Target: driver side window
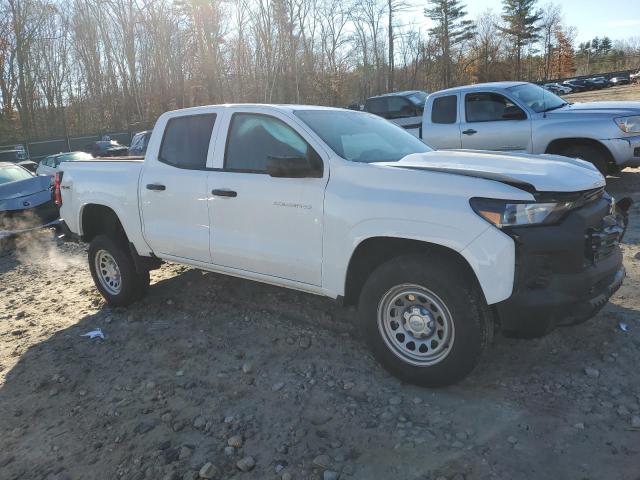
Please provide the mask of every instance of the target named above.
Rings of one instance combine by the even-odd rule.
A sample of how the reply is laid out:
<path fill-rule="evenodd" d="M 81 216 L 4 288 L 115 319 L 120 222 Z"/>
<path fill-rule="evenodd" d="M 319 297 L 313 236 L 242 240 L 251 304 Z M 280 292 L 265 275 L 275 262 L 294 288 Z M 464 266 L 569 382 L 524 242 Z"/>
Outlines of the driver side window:
<path fill-rule="evenodd" d="M 465 95 L 465 110 L 467 122 L 483 122 L 513 120 L 522 120 L 527 118 L 526 113 L 509 99 L 502 95 L 494 93 L 473 93 Z"/>
<path fill-rule="evenodd" d="M 284 157 L 306 159 L 311 159 L 317 156 L 310 145 L 296 132 L 282 121 L 265 114 L 235 113 L 232 118 L 227 141 L 224 166 L 225 170 L 252 173 L 266 173 L 267 161 L 270 157 Z"/>

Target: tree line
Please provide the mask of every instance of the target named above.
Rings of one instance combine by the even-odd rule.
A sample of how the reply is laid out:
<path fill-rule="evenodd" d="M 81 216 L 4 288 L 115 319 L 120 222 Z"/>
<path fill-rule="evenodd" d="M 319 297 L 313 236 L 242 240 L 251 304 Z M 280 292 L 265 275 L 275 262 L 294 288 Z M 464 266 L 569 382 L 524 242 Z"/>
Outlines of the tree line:
<path fill-rule="evenodd" d="M 0 0 L 0 145 L 14 141 L 72 134 L 148 128 L 163 111 L 190 106 L 228 102 L 302 103 L 346 106 L 382 92 L 404 89 L 434 90 L 460 84 L 509 79 L 537 80 L 569 76 L 581 71 L 592 72 L 615 64 L 616 68 L 638 67 L 640 41 L 613 42 L 607 37 L 575 46 L 576 29 L 565 24 L 559 3 L 538 4 L 538 0 L 503 0 L 501 12 L 487 11 L 471 19 L 462 0 L 431 0 L 417 6 L 405 0 Z M 417 15 L 424 18 L 407 21 Z"/>

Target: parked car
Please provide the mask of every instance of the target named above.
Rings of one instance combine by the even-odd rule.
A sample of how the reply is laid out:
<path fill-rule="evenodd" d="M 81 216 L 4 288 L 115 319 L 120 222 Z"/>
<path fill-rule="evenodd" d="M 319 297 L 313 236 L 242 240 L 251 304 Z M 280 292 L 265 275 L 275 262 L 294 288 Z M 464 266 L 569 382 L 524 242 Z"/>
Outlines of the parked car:
<path fill-rule="evenodd" d="M 273 105 L 224 105 L 192 108 L 165 113 L 158 119 L 144 160 L 108 160 L 64 163 L 56 176 L 55 197 L 61 206 L 67 237 L 89 242 L 88 263 L 97 289 L 111 305 L 126 306 L 142 296 L 149 285 L 149 272 L 166 260 L 337 299 L 344 305 L 358 305 L 359 331 L 383 366 L 406 381 L 433 386 L 454 383 L 470 373 L 492 336 L 494 317 L 504 330 L 525 335 L 543 335 L 561 322 L 574 323 L 591 318 L 619 287 L 625 274 L 618 242 L 624 227 L 611 198 L 604 192 L 605 180 L 591 164 L 575 159 L 477 151 L 436 151 L 394 124 L 368 113 L 326 107 Z"/>
<path fill-rule="evenodd" d="M 498 82 L 458 87 L 430 94 L 425 106 L 422 132 L 425 143 L 439 149 L 472 149 L 554 154 L 583 159 L 595 165 L 603 175 L 628 166 L 640 166 L 640 102 L 596 102 L 572 104 L 534 84 L 519 82 Z"/>
<path fill-rule="evenodd" d="M 0 240 L 4 240 L 10 237 L 32 230 L 55 225 L 59 217 L 58 209 L 52 198 L 51 179 L 47 177 L 36 176 L 21 166 L 10 162 L 0 162 Z"/>
<path fill-rule="evenodd" d="M 576 81 L 563 81 L 562 85 L 572 89 L 572 93 L 577 93 L 591 89 L 589 86 L 582 82 L 580 83 L 576 83 Z"/>
<path fill-rule="evenodd" d="M 612 86 L 625 85 L 629 84 L 630 80 L 629 76 L 625 76 L 623 75 L 621 76 L 616 76 L 612 77 L 609 81 L 612 85 Z"/>
<path fill-rule="evenodd" d="M 114 140 L 102 140 L 87 144 L 83 150 L 87 153 L 91 154 L 95 157 L 106 157 L 127 156 L 129 151 L 128 147 L 120 144 Z"/>
<path fill-rule="evenodd" d="M 584 90 L 587 91 L 595 90 L 600 88 L 600 86 L 588 79 L 575 79 L 567 81 L 574 85 L 583 87 Z"/>
<path fill-rule="evenodd" d="M 611 85 L 609 81 L 609 80 L 604 77 L 600 76 L 596 77 L 593 77 L 587 80 L 588 81 L 592 83 L 597 89 L 601 89 L 610 87 Z"/>
<path fill-rule="evenodd" d="M 90 154 L 85 152 L 77 151 L 75 152 L 69 152 L 50 155 L 44 158 L 40 163 L 36 171 L 36 174 L 54 176 L 60 165 L 60 164 L 69 161 L 89 160 L 95 158 Z"/>
<path fill-rule="evenodd" d="M 638 72 L 632 73 L 629 75 L 630 83 L 640 83 L 640 70 L 636 71 Z"/>
<path fill-rule="evenodd" d="M 364 111 L 380 116 L 406 129 L 414 131 L 415 135 L 419 136 L 420 132 L 424 103 L 428 94 L 423 91 L 412 90 L 408 91 L 396 92 L 368 98 L 365 103 L 364 107 Z"/>
<path fill-rule="evenodd" d="M 35 172 L 37 167 L 37 163 L 30 160 L 27 153 L 21 149 L 14 149 L 8 150 L 0 151 L 0 162 L 8 162 L 16 164 L 21 166 L 31 172 Z"/>
<path fill-rule="evenodd" d="M 128 155 L 133 156 L 143 156 L 145 154 L 152 131 L 150 129 L 146 131 L 142 131 L 135 134 L 132 139 L 131 144 L 128 150 Z"/>
<path fill-rule="evenodd" d="M 567 94 L 572 92 L 572 88 L 568 87 L 570 86 L 561 85 L 558 83 L 548 83 L 543 85 L 543 89 L 544 88 L 553 92 L 557 94 Z"/>

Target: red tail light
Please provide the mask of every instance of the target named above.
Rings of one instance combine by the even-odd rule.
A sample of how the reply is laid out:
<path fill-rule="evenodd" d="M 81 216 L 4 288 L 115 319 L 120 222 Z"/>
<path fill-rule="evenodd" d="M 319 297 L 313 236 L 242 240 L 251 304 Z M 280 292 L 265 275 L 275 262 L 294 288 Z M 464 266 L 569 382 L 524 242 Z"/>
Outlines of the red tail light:
<path fill-rule="evenodd" d="M 61 183 L 63 175 L 63 172 L 56 172 L 55 176 L 54 187 L 54 202 L 56 206 L 61 207 L 62 205 L 61 187 Z"/>

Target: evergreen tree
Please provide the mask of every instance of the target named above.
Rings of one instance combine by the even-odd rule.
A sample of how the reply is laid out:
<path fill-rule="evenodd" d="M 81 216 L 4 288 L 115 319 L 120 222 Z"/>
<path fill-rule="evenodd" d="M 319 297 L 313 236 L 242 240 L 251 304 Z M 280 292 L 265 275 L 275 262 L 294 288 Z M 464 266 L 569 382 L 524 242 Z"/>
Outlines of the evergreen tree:
<path fill-rule="evenodd" d="M 596 35 L 591 42 L 591 47 L 594 53 L 597 54 L 599 53 L 600 49 L 600 40 Z"/>
<path fill-rule="evenodd" d="M 612 42 L 610 38 L 606 36 L 604 37 L 603 37 L 600 43 L 600 49 L 601 53 L 605 54 L 605 55 L 609 53 L 609 52 L 612 48 Z"/>
<path fill-rule="evenodd" d="M 535 9 L 537 0 L 503 0 L 503 11 L 502 18 L 507 26 L 500 28 L 508 37 L 512 37 L 515 55 L 515 78 L 520 80 L 521 72 L 521 59 L 523 48 L 538 39 L 538 33 L 540 29 L 539 21 L 542 15 L 540 11 Z"/>
<path fill-rule="evenodd" d="M 436 39 L 440 49 L 442 68 L 442 81 L 444 88 L 449 87 L 452 83 L 452 66 L 453 62 L 452 57 L 455 52 L 457 46 L 464 41 L 472 38 L 475 32 L 475 26 L 473 22 L 469 20 L 465 20 L 467 13 L 465 10 L 465 5 L 458 0 L 429 0 L 429 7 L 424 9 L 425 16 L 429 18 L 435 22 L 435 26 L 428 31 Z"/>

